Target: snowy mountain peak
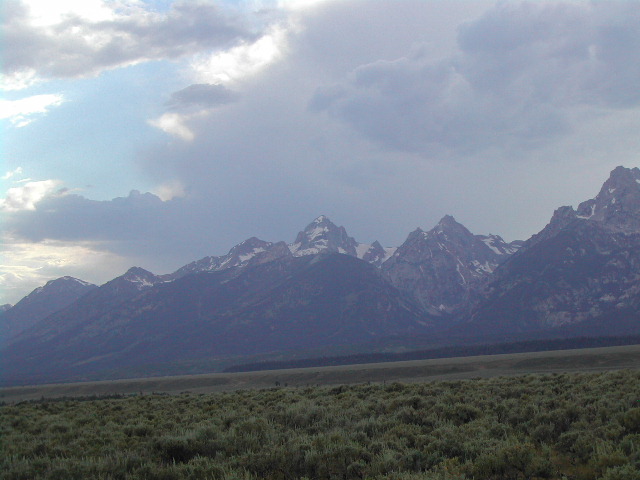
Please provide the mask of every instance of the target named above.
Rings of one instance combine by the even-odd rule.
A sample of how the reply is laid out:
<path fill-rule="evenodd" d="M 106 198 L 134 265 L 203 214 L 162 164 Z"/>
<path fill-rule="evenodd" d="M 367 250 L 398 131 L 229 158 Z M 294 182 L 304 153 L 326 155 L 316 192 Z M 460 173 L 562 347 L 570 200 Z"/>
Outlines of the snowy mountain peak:
<path fill-rule="evenodd" d="M 48 281 L 45 285 L 37 288 L 30 293 L 25 299 L 32 299 L 39 297 L 67 294 L 69 292 L 82 292 L 95 287 L 95 285 L 70 276 L 66 276 Z"/>
<path fill-rule="evenodd" d="M 317 218 L 298 234 L 294 242 L 289 245 L 291 253 L 295 256 L 301 256 L 322 253 L 334 252 L 347 254 L 353 256 L 357 256 L 357 251 L 358 243 L 351 237 L 349 237 L 344 227 L 338 227 L 325 216 L 322 215 Z"/>
<path fill-rule="evenodd" d="M 88 286 L 95 286 L 90 283 L 74 277 L 68 276 L 64 276 L 47 282 L 44 287 L 39 287 L 42 288 L 54 287 L 59 288 L 77 288 L 77 286 L 87 287 Z"/>
<path fill-rule="evenodd" d="M 245 257 L 248 255 L 253 256 L 261 251 L 263 251 L 272 245 L 272 243 L 258 239 L 257 237 L 252 237 L 233 247 L 229 252 L 227 256 L 232 256 L 236 255 Z"/>
<path fill-rule="evenodd" d="M 226 256 L 220 258 L 223 260 L 217 265 L 216 270 L 221 270 L 227 268 L 236 267 L 244 265 L 258 255 L 272 247 L 273 243 L 261 240 L 256 237 L 252 237 L 233 247 Z"/>
<path fill-rule="evenodd" d="M 290 255 L 288 248 L 284 242 L 273 243 L 262 240 L 256 237 L 251 237 L 230 249 L 230 250 L 225 256 L 213 256 L 205 257 L 182 267 L 173 273 L 167 276 L 168 280 L 174 280 L 190 274 L 205 272 L 214 272 L 236 267 L 243 267 L 250 264 L 259 264 L 285 256 Z"/>
<path fill-rule="evenodd" d="M 158 277 L 152 273 L 140 267 L 131 267 L 121 278 L 121 279 L 135 285 L 139 289 L 147 288 L 153 285 L 158 282 Z"/>
<path fill-rule="evenodd" d="M 612 171 L 609 178 L 603 185 L 597 196 L 580 204 L 574 214 L 579 219 L 602 222 L 609 228 L 626 232 L 640 232 L 640 168 L 627 168 L 619 166 Z"/>
<path fill-rule="evenodd" d="M 477 235 L 476 237 L 479 239 L 496 254 L 501 256 L 510 255 L 514 253 L 522 246 L 524 242 L 520 241 L 516 241 L 509 243 L 505 242 L 501 236 L 492 234 L 487 235 Z"/>
<path fill-rule="evenodd" d="M 399 289 L 412 295 L 429 312 L 436 315 L 451 313 L 465 304 L 471 294 L 494 270 L 499 264 L 518 248 L 518 243 L 508 244 L 498 236 L 487 236 L 473 235 L 470 231 L 448 214 L 441 219 L 435 227 L 426 232 L 418 228 L 409 235 L 406 240 L 381 267 L 384 275 Z"/>
<path fill-rule="evenodd" d="M 393 255 L 397 249 L 394 247 L 383 247 L 378 241 L 374 241 L 374 243 L 369 246 L 365 244 L 359 244 L 358 251 L 358 257 L 365 261 L 378 267 L 381 265 Z"/>

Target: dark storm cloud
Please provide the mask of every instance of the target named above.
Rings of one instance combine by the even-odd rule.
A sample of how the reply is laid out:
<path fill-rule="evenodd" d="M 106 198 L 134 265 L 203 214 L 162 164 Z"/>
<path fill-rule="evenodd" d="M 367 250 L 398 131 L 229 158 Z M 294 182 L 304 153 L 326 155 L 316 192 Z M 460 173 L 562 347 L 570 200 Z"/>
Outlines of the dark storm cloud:
<path fill-rule="evenodd" d="M 210 2 L 180 2 L 172 5 L 169 13 L 135 12 L 125 15 L 117 15 L 108 20 L 93 21 L 74 15 L 68 15 L 57 24 L 45 27 L 31 25 L 28 6 L 17 0 L 5 1 L 2 25 L 3 35 L 3 69 L 6 74 L 34 69 L 40 77 L 77 77 L 99 73 L 103 70 L 141 61 L 163 59 L 174 59 L 209 49 L 222 48 L 240 40 L 249 40 L 256 37 L 239 19 L 228 17 Z"/>
<path fill-rule="evenodd" d="M 98 201 L 74 194 L 61 195 L 52 194 L 38 202 L 35 210 L 23 210 L 3 214 L 3 230 L 19 241 L 36 243 L 48 240 L 71 243 L 78 242 L 97 242 L 102 250 L 130 259 L 130 263 L 141 265 L 158 273 L 166 273 L 203 256 L 224 254 L 234 245 L 254 235 L 261 235 L 259 222 L 252 222 L 258 212 L 251 209 L 254 200 L 261 198 L 263 193 L 248 194 L 245 190 L 240 190 L 237 195 L 232 195 L 220 187 L 233 178 L 227 175 L 219 182 L 208 179 L 209 186 L 190 196 L 163 201 L 154 194 L 132 191 L 127 197 L 120 197 L 107 201 Z M 292 238 L 276 238 L 292 241 L 296 230 L 285 236 Z M 259 189 L 260 182 L 256 181 L 253 186 Z M 314 218 L 308 218 L 303 226 Z"/>
<path fill-rule="evenodd" d="M 345 121 L 370 139 L 394 149 L 432 154 L 450 151 L 466 154 L 484 148 L 530 149 L 565 134 L 572 128 L 569 109 L 580 106 L 618 108 L 637 106 L 640 102 L 640 62 L 632 60 L 640 57 L 640 4 L 635 2 L 581 3 L 504 3 L 499 4 L 477 20 L 459 28 L 457 55 L 435 62 L 418 50 L 394 61 L 378 61 L 357 67 L 340 83 L 320 88 L 310 104 L 313 111 L 325 111 Z"/>
<path fill-rule="evenodd" d="M 238 98 L 237 94 L 222 85 L 210 84 L 193 84 L 179 91 L 173 93 L 167 105 L 172 110 L 182 111 L 194 108 L 211 108 L 233 102 Z"/>
<path fill-rule="evenodd" d="M 129 196 L 106 201 L 91 200 L 79 195 L 49 196 L 38 203 L 36 210 L 22 211 L 7 215 L 4 222 L 5 229 L 19 238 L 34 242 L 50 239 L 62 241 L 101 241 L 110 251 L 120 255 L 138 258 L 149 257 L 160 257 L 179 247 L 184 236 L 194 234 L 189 229 L 189 225 L 184 222 L 189 206 L 177 199 L 164 203 L 154 194 L 132 191 Z"/>

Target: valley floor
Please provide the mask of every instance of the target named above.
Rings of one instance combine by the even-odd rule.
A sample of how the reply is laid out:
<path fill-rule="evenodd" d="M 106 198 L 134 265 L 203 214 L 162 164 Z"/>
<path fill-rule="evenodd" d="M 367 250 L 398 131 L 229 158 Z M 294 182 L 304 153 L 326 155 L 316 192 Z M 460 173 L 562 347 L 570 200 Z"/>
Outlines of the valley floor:
<path fill-rule="evenodd" d="M 0 402 L 8 403 L 49 398 L 160 393 L 176 394 L 184 392 L 199 393 L 214 393 L 248 389 L 263 389 L 278 386 L 301 387 L 369 383 L 403 382 L 408 383 L 442 380 L 452 380 L 519 375 L 534 373 L 588 372 L 623 369 L 640 369 L 640 345 L 622 346 L 467 357 L 422 360 L 382 363 L 236 373 L 226 373 L 75 383 L 0 388 Z"/>

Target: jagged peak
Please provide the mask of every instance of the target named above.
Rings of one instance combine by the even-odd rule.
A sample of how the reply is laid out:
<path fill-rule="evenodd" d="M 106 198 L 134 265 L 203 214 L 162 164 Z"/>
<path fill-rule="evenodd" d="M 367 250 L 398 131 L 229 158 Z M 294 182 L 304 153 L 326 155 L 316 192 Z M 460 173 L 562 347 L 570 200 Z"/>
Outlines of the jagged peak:
<path fill-rule="evenodd" d="M 330 219 L 325 215 L 319 215 L 312 223 L 312 224 L 327 223 L 332 223 Z"/>
<path fill-rule="evenodd" d="M 253 236 L 239 243 L 238 245 L 257 244 L 262 244 L 271 243 L 266 241 L 265 241 L 258 238 L 258 237 Z"/>
<path fill-rule="evenodd" d="M 267 241 L 262 240 L 254 236 L 249 238 L 250 239 L 245 240 L 232 248 L 228 253 L 231 254 L 240 250 L 246 250 L 247 248 L 251 249 L 260 248 L 266 248 L 272 245 L 272 243 Z"/>
<path fill-rule="evenodd" d="M 614 169 L 596 197 L 580 203 L 574 215 L 579 219 L 602 222 L 610 228 L 631 232 L 640 230 L 640 217 L 638 213 L 640 209 L 640 171 L 637 167 L 629 168 L 619 166 Z"/>
<path fill-rule="evenodd" d="M 133 275 L 142 274 L 149 274 L 154 275 L 149 271 L 141 267 L 136 266 L 132 266 L 134 267 L 130 267 L 126 272 L 125 275 L 130 274 L 135 274 Z"/>
<path fill-rule="evenodd" d="M 463 225 L 457 221 L 453 216 L 449 215 L 445 215 L 438 223 L 434 228 L 427 232 L 427 235 L 436 235 L 446 233 L 451 233 L 460 234 L 466 236 L 473 236 L 473 234 Z"/>
<path fill-rule="evenodd" d="M 452 215 L 448 214 L 447 214 L 442 217 L 438 223 L 438 225 L 460 225 Z"/>
<path fill-rule="evenodd" d="M 619 166 L 610 172 L 610 176 L 608 181 L 620 182 L 625 183 L 635 183 L 640 184 L 640 169 L 637 167 L 628 168 L 623 166 Z"/>
<path fill-rule="evenodd" d="M 137 282 L 143 279 L 153 279 L 156 277 L 155 274 L 140 267 L 135 266 L 128 269 L 122 277 L 124 279 L 130 281 Z"/>
<path fill-rule="evenodd" d="M 46 282 L 45 286 L 56 284 L 60 284 L 64 283 L 68 284 L 73 283 L 78 284 L 84 286 L 89 286 L 94 285 L 83 280 L 70 276 L 63 276 Z"/>
<path fill-rule="evenodd" d="M 306 232 L 315 230 L 319 228 L 324 228 L 330 230 L 338 229 L 338 226 L 331 221 L 326 215 L 321 215 L 315 219 L 309 224 L 305 227 L 304 231 Z"/>
<path fill-rule="evenodd" d="M 609 178 L 605 182 L 596 198 L 598 200 L 619 195 L 624 192 L 626 193 L 630 191 L 640 193 L 640 171 L 637 167 L 629 168 L 618 166 L 610 174 Z"/>

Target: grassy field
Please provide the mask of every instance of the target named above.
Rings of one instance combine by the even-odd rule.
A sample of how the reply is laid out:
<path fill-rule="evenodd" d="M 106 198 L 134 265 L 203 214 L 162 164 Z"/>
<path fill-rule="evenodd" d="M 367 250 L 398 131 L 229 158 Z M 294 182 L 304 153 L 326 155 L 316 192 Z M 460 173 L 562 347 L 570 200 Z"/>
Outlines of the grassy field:
<path fill-rule="evenodd" d="M 119 480 L 207 480 L 294 480 L 638 480 L 640 476 L 640 371 L 627 369 L 595 373 L 534 374 L 465 380 L 302 387 L 277 387 L 205 394 L 145 395 L 32 401 L 0 406 L 0 478 L 8 480 Z M 555 368 L 557 359 L 510 359 L 511 371 L 531 368 L 531 360 L 538 367 Z M 466 364 L 461 359 L 453 369 Z M 572 357 L 580 364 L 582 356 Z"/>
<path fill-rule="evenodd" d="M 441 380 L 452 380 L 519 375 L 532 373 L 589 372 L 622 369 L 640 369 L 640 345 L 497 355 L 341 366 L 237 373 L 226 373 L 122 380 L 0 388 L 0 400 L 7 403 L 48 398 L 94 396 L 121 394 L 158 393 L 178 394 L 182 392 L 203 393 L 214 393 L 248 389 L 260 389 L 278 386 L 300 387 L 371 383 L 400 382 L 408 383 Z"/>

